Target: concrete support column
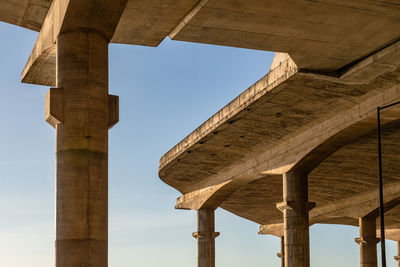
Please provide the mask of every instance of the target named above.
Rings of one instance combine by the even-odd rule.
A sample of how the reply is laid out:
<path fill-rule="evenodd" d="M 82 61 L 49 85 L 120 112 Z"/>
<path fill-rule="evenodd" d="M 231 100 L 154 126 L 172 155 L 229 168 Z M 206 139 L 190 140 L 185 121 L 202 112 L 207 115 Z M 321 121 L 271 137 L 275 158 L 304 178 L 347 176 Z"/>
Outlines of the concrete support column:
<path fill-rule="evenodd" d="M 277 204 L 277 208 L 283 212 L 284 222 L 284 235 L 285 267 L 310 267 L 309 244 L 309 210 L 315 206 L 315 203 L 308 203 L 308 178 L 306 173 L 300 172 L 288 172 L 283 175 L 283 202 Z"/>
<path fill-rule="evenodd" d="M 281 243 L 280 241 L 281 252 L 277 253 L 277 255 L 281 260 L 281 267 L 285 267 L 285 252 L 284 241 L 284 237 L 282 237 L 284 236 L 280 237 Z"/>
<path fill-rule="evenodd" d="M 359 225 L 360 237 L 354 240 L 360 245 L 360 267 L 377 267 L 377 250 L 376 246 L 379 240 L 376 236 L 376 217 L 364 217 L 359 219 Z"/>
<path fill-rule="evenodd" d="M 46 120 L 56 128 L 56 267 L 87 266 L 108 267 L 108 129 L 118 121 L 118 97 L 108 95 L 108 42 L 97 32 L 85 30 L 62 33 L 57 40 L 57 88 L 51 88 L 46 98 Z"/>
<path fill-rule="evenodd" d="M 397 256 L 394 256 L 394 259 L 398 262 L 398 266 L 400 267 L 400 241 L 397 241 Z"/>
<path fill-rule="evenodd" d="M 198 232 L 193 233 L 193 237 L 197 238 L 198 250 L 198 267 L 215 267 L 215 239 L 219 234 L 219 232 L 214 232 L 215 228 L 214 209 L 205 209 L 201 210 L 198 210 L 197 223 Z"/>

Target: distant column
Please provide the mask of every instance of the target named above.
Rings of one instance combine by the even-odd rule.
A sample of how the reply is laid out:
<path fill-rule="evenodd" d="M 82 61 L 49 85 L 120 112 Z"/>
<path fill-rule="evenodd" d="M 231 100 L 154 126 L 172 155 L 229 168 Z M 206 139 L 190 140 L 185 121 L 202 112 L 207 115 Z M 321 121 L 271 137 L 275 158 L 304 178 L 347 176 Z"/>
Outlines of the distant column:
<path fill-rule="evenodd" d="M 315 203 L 308 203 L 308 180 L 307 173 L 299 172 L 288 172 L 283 175 L 283 202 L 277 204 L 277 208 L 283 212 L 284 222 L 284 249 L 285 267 L 310 267 L 309 244 L 309 210 L 315 206 Z"/>
<path fill-rule="evenodd" d="M 394 256 L 394 259 L 398 262 L 398 266 L 400 267 L 400 241 L 397 241 L 397 256 Z"/>
<path fill-rule="evenodd" d="M 281 242 L 279 243 L 281 243 L 280 248 L 281 246 L 281 252 L 277 253 L 277 255 L 281 260 L 281 267 L 285 267 L 285 254 L 284 241 L 284 237 L 282 237 L 284 236 L 280 237 Z"/>
<path fill-rule="evenodd" d="M 379 240 L 376 236 L 376 219 L 373 215 L 373 217 L 367 217 L 359 218 L 359 225 L 360 237 L 354 240 L 360 245 L 360 267 L 377 267 L 377 250 L 376 246 Z"/>
<path fill-rule="evenodd" d="M 219 234 L 219 232 L 214 232 L 215 228 L 214 209 L 203 209 L 198 211 L 197 221 L 197 225 L 198 231 L 192 234 L 197 239 L 198 249 L 198 267 L 215 267 L 215 239 Z"/>

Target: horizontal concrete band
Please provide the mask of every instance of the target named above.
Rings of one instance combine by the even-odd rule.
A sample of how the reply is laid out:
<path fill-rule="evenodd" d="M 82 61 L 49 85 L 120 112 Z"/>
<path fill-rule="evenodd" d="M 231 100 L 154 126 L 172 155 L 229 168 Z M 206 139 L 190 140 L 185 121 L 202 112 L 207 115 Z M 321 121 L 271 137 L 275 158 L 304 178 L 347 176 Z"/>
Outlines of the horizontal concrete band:
<path fill-rule="evenodd" d="M 66 150 L 57 152 L 57 195 L 56 193 L 57 220 L 56 229 L 57 239 L 87 239 L 107 240 L 108 232 L 108 176 L 107 153 L 87 150 Z"/>
<path fill-rule="evenodd" d="M 57 159 L 63 160 L 66 159 L 73 160 L 77 160 L 76 163 L 84 164 L 85 163 L 81 161 L 83 157 L 88 159 L 88 161 L 91 157 L 93 160 L 107 160 L 108 158 L 108 154 L 107 152 L 91 150 L 87 149 L 68 149 L 66 150 L 57 151 L 56 153 Z"/>
<path fill-rule="evenodd" d="M 91 240 L 85 239 L 81 240 L 77 239 L 71 239 L 67 240 L 56 240 L 56 266 L 68 267 L 77 266 L 87 266 L 106 267 L 108 263 L 108 258 L 107 254 L 108 248 L 107 240 Z"/>

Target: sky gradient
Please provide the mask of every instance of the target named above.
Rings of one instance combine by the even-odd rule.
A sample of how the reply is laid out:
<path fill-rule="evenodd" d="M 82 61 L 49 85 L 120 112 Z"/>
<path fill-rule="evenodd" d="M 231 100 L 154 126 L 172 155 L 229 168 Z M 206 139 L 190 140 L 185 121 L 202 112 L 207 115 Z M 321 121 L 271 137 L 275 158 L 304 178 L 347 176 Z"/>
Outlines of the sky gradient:
<path fill-rule="evenodd" d="M 267 73 L 274 53 L 250 50 L 172 41 L 167 38 L 157 48 L 111 44 L 109 48 L 110 93 L 120 95 L 120 122 L 110 131 L 109 150 L 109 267 L 187 267 L 196 266 L 196 241 L 190 234 L 196 230 L 196 213 L 192 211 L 173 210 L 176 200 L 181 194 L 162 182 L 157 175 L 158 161 L 162 155 L 235 97 Z M 55 130 L 44 121 L 45 94 L 50 88 L 20 83 L 20 75 L 36 39 L 37 33 L 0 22 L 0 34 L 2 38 L 0 45 L 0 116 L 1 120 L 0 149 L 0 267 L 37 267 L 54 266 L 54 204 Z M 216 231 L 222 232 L 216 241 L 216 266 L 221 267 L 242 267 L 281 266 L 276 253 L 280 251 L 279 239 L 275 237 L 258 235 L 258 225 L 218 208 L 216 215 Z M 358 228 L 349 226 L 315 225 L 310 228 L 311 252 L 311 267 L 359 267 L 359 249 L 354 240 L 358 235 Z M 388 267 L 398 266 L 392 258 L 397 250 L 394 242 L 387 240 L 387 255 Z"/>

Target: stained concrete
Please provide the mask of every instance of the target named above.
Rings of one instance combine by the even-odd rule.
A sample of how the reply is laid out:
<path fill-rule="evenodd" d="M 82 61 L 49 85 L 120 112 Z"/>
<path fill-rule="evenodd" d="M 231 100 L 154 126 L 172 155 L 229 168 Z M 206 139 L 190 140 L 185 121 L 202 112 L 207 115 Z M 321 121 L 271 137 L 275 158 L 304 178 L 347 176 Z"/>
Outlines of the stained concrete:
<path fill-rule="evenodd" d="M 282 214 L 275 209 L 275 203 L 282 201 L 282 174 L 290 170 L 301 170 L 309 172 L 309 200 L 317 203 L 317 207 L 310 211 L 310 223 L 328 223 L 358 225 L 358 219 L 376 209 L 379 205 L 377 187 L 376 164 L 376 107 L 400 100 L 399 44 L 395 44 L 356 64 L 338 77 L 305 72 L 299 69 L 290 58 L 280 55 L 274 63 L 275 68 L 165 154 L 160 161 L 159 175 L 162 180 L 184 194 L 178 201 L 177 207 L 195 208 L 218 196 L 219 206 L 235 214 L 263 225 L 261 232 L 282 236 Z M 398 171 L 396 171 L 399 109 L 395 107 L 385 113 L 383 122 L 385 161 L 385 201 L 396 199 L 400 194 Z M 388 230 L 394 230 L 388 236 L 396 241 L 399 224 L 394 209 L 388 212 L 386 221 Z M 199 192 L 208 192 L 209 196 L 204 198 L 205 194 Z"/>
<path fill-rule="evenodd" d="M 23 82 L 53 86 L 46 98 L 46 120 L 57 129 L 57 266 L 85 265 L 107 266 L 107 155 L 108 129 L 118 121 L 118 97 L 108 95 L 107 46 L 109 42 L 156 46 L 166 37 L 179 40 L 290 53 L 276 55 L 269 73 L 235 99 L 162 157 L 159 170 L 160 179 L 183 193 L 175 207 L 198 210 L 212 210 L 221 207 L 237 215 L 261 224 L 260 232 L 282 236 L 285 229 L 282 215 L 275 207 L 275 203 L 282 201 L 282 177 L 289 173 L 302 173 L 308 176 L 308 198 L 318 205 L 307 214 L 309 221 L 295 227 L 303 229 L 314 223 L 328 223 L 357 225 L 359 218 L 376 211 L 378 205 L 375 163 L 376 107 L 400 100 L 400 45 L 399 41 L 400 7 L 396 1 L 336 0 L 321 1 L 191 0 L 169 0 L 147 1 L 125 0 L 108 1 L 58 0 L 5 0 L 0 7 L 0 20 L 40 32 L 22 75 Z M 400 178 L 396 169 L 400 108 L 395 107 L 382 113 L 384 147 L 385 207 L 389 207 L 387 213 L 387 237 L 400 241 L 400 226 L 399 207 L 393 205 L 400 198 Z M 289 250 L 289 265 L 307 266 L 306 254 L 301 255 Z M 305 234 L 300 245 L 307 249 Z"/>
<path fill-rule="evenodd" d="M 36 31 L 40 31 L 44 20 L 48 12 L 48 10 L 53 0 L 23 0 L 25 1 L 17 0 L 2 0 L 0 7 L 0 20 L 5 22 L 23 27 L 29 29 Z"/>
<path fill-rule="evenodd" d="M 58 88 L 62 88 L 63 92 L 62 100 L 63 116 L 60 123 L 56 125 L 56 266 L 107 266 L 108 228 L 108 166 L 107 162 L 108 154 L 108 63 L 107 42 L 99 33 L 71 32 L 59 36 L 57 42 L 57 68 Z M 83 71 L 77 72 L 75 68 L 78 64 Z"/>
<path fill-rule="evenodd" d="M 110 42 L 117 43 L 156 46 L 166 37 L 178 40 L 289 53 L 299 67 L 311 71 L 336 75 L 356 63 L 399 40 L 398 32 L 400 8 L 395 0 L 385 1 L 371 1 L 359 0 L 350 2 L 345 0 L 311 1 L 302 0 L 290 1 L 225 0 L 221 1 L 197 0 L 179 0 L 139 1 L 129 0 L 121 15 Z M 52 2 L 48 0 L 35 1 L 31 0 L 21 3 L 14 0 L 6 0 L 0 9 L 0 20 L 39 31 Z M 38 58 L 39 63 L 29 63 L 29 65 L 38 65 L 34 75 L 23 76 L 24 82 L 55 86 L 55 74 L 49 77 L 41 73 L 47 73 L 55 64 L 51 49 Z M 81 10 L 92 10 L 88 5 Z M 76 14 L 84 15 L 81 11 Z M 72 9 L 74 13 L 78 9 Z M 31 72 L 28 68 L 25 72 Z"/>
<path fill-rule="evenodd" d="M 284 247 L 284 265 L 288 267 L 310 267 L 309 233 L 309 212 L 316 204 L 308 202 L 308 180 L 307 173 L 299 172 L 288 172 L 283 174 L 283 202 L 277 204 L 277 208 L 283 213 L 283 225 Z"/>
<path fill-rule="evenodd" d="M 378 267 L 377 256 L 377 244 L 379 240 L 376 236 L 376 217 L 372 216 L 367 216 L 359 219 L 359 227 L 360 237 L 354 240 L 359 244 L 360 248 L 360 267 Z"/>
<path fill-rule="evenodd" d="M 200 209 L 197 213 L 197 232 L 194 232 L 193 235 L 197 240 L 197 267 L 215 267 L 215 237 L 219 236 L 219 232 L 215 232 L 215 214 L 213 209 Z"/>

